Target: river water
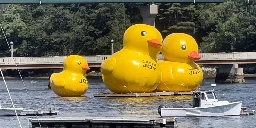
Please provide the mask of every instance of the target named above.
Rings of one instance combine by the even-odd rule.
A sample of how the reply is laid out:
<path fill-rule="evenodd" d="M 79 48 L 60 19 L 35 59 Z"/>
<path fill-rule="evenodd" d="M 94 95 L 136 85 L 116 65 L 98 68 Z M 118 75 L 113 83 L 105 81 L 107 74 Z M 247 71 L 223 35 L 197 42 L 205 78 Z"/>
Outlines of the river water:
<path fill-rule="evenodd" d="M 85 97 L 75 98 L 62 98 L 55 95 L 52 91 L 47 88 L 48 80 L 24 80 L 23 83 L 20 79 L 14 80 L 6 80 L 10 92 L 14 103 L 26 108 L 38 109 L 36 108 L 45 109 L 53 108 L 59 111 L 58 115 L 52 116 L 50 117 L 76 117 L 80 116 L 83 117 L 87 116 L 94 117 L 100 116 L 101 117 L 105 116 L 122 117 L 159 117 L 157 110 L 159 105 L 171 106 L 175 107 L 179 106 L 188 107 L 191 100 L 191 96 L 177 96 L 153 97 L 139 98 L 141 97 L 133 98 L 104 98 L 94 97 L 94 94 L 111 93 L 105 86 L 100 79 L 89 79 L 89 89 L 85 95 Z M 204 117 L 200 118 L 196 117 L 184 118 L 177 118 L 177 122 L 178 128 L 256 128 L 256 115 L 251 116 L 233 117 Z M 240 84 L 218 84 L 215 89 L 219 99 L 226 99 L 232 101 L 243 101 L 243 106 L 245 106 L 249 109 L 256 109 L 256 105 L 255 101 L 256 95 L 256 79 L 246 79 L 246 83 Z M 16 117 L 0 117 L 0 126 L 4 128 L 18 128 L 19 124 Z M 11 103 L 3 80 L 0 80 L 0 91 L 1 103 Z M 19 117 L 22 127 L 25 128 L 29 127 L 29 118 L 46 118 L 49 116 L 35 117 L 22 116 L 24 117 Z M 205 79 L 201 89 L 210 88 L 210 84 L 215 82 L 213 79 Z"/>

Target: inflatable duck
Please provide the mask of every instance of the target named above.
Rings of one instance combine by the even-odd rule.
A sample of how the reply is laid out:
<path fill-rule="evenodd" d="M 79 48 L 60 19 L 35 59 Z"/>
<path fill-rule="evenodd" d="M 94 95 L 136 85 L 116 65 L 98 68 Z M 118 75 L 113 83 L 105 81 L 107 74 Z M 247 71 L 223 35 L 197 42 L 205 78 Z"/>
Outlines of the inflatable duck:
<path fill-rule="evenodd" d="M 50 84 L 51 88 L 58 96 L 65 97 L 77 97 L 83 95 L 88 89 L 88 82 L 85 76 L 86 76 L 86 71 L 90 69 L 87 62 L 82 56 L 75 55 L 71 55 L 67 57 L 64 62 L 64 68 L 62 72 L 58 73 L 53 73 L 50 78 Z"/>
<path fill-rule="evenodd" d="M 195 90 L 199 87 L 202 82 L 203 78 L 203 74 L 202 70 L 199 65 L 197 65 L 194 61 L 200 59 L 200 55 L 198 53 L 198 46 L 195 40 L 192 36 L 182 33 L 176 33 L 168 35 L 164 40 L 163 43 L 162 51 L 161 51 L 164 58 L 164 60 L 160 60 L 158 63 L 160 71 L 161 77 L 160 83 L 157 89 L 157 91 L 171 91 L 176 92 L 187 91 L 191 91 Z"/>
<path fill-rule="evenodd" d="M 159 83 L 160 78 L 159 71 L 157 64 L 157 58 L 160 52 L 162 44 L 162 37 L 159 31 L 155 27 L 144 24 L 137 24 L 131 26 L 125 31 L 123 39 L 123 49 L 117 52 L 107 59 L 102 63 L 101 68 L 102 76 L 104 84 L 106 85 L 108 89 L 115 93 L 134 93 L 151 92 L 156 89 Z"/>

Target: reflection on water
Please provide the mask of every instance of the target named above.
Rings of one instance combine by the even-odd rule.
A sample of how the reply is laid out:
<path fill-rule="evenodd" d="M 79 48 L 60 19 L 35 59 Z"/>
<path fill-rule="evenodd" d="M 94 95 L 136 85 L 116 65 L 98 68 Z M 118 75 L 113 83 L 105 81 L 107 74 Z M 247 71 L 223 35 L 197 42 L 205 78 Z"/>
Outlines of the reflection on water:
<path fill-rule="evenodd" d="M 110 92 L 99 79 L 89 79 L 90 86 L 84 97 L 79 97 L 63 98 L 56 95 L 47 87 L 48 83 L 48 80 L 36 80 L 36 83 L 26 80 L 24 82 L 26 86 L 24 86 L 20 80 L 6 80 L 11 93 L 11 95 L 15 104 L 19 104 L 23 107 L 37 109 L 37 108 L 44 109 L 54 108 L 60 111 L 58 117 L 65 116 L 90 116 L 94 117 L 101 116 L 130 117 L 150 117 L 159 118 L 159 115 L 157 111 L 159 105 L 163 105 L 171 107 L 190 107 L 192 96 L 161 96 L 151 97 L 115 98 L 109 98 L 93 97 L 94 94 L 110 93 Z M 205 128 L 209 127 L 213 128 L 217 127 L 218 128 L 256 128 L 256 123 L 251 123 L 256 121 L 255 116 L 244 116 L 242 117 L 213 117 L 209 118 L 203 117 L 177 118 L 178 126 L 180 128 L 189 128 L 200 127 Z M 233 84 L 217 85 L 216 92 L 219 99 L 226 99 L 232 101 L 236 101 L 240 100 L 243 101 L 243 105 L 254 110 L 256 106 L 254 101 L 255 97 L 256 88 L 255 84 L 256 80 L 247 80 L 248 83 L 242 84 Z M 7 128 L 15 128 L 19 126 L 16 117 L 0 117 L 0 126 L 3 126 Z M 0 83 L 0 95 L 2 103 L 11 103 L 2 80 Z M 206 90 L 209 89 L 210 84 L 214 82 L 213 80 L 204 80 L 204 84 L 201 88 Z M 28 117 L 20 117 L 21 122 L 23 127 L 28 127 Z"/>
<path fill-rule="evenodd" d="M 80 97 L 55 97 L 58 98 L 63 99 L 65 101 L 81 101 L 86 100 L 86 97 L 82 96 Z"/>
<path fill-rule="evenodd" d="M 202 117 L 198 117 L 178 119 L 178 120 L 182 120 L 184 121 L 183 123 L 179 123 L 179 128 L 194 128 L 196 126 L 198 128 L 255 128 L 255 124 L 249 125 L 250 124 L 246 124 L 247 120 L 251 117 L 248 116 L 244 117 L 235 116 L 237 117 L 208 117 L 210 118 Z"/>
<path fill-rule="evenodd" d="M 143 105 L 152 104 L 152 103 L 157 101 L 159 100 L 163 100 L 169 102 L 170 102 L 170 100 L 174 101 L 178 100 L 176 101 L 183 101 L 190 100 L 188 101 L 192 100 L 192 96 L 185 95 L 181 96 L 164 96 L 148 97 L 132 97 L 122 98 L 124 97 L 120 98 L 102 98 L 105 99 L 111 102 L 121 102 L 125 104 L 136 104 Z"/>

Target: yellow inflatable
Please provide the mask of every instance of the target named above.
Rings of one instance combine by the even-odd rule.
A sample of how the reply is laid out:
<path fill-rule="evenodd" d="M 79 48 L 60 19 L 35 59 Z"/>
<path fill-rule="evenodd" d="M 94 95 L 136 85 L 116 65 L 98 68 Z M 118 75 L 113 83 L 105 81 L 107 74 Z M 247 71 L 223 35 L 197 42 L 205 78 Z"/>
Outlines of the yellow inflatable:
<path fill-rule="evenodd" d="M 131 26 L 126 30 L 124 34 L 123 45 L 124 45 L 123 49 L 114 54 L 109 58 L 102 63 L 101 67 L 102 77 L 105 84 L 110 91 L 117 93 L 133 93 L 150 92 L 154 91 L 157 87 L 160 79 L 158 66 L 157 65 L 157 57 L 160 52 L 162 44 L 162 37 L 159 31 L 155 28 L 151 26 L 143 24 L 138 24 Z"/>
<path fill-rule="evenodd" d="M 51 88 L 54 92 L 56 94 L 59 96 L 64 97 L 77 97 L 83 95 L 88 89 L 88 82 L 86 78 L 86 71 L 90 69 L 86 60 L 81 56 L 75 55 L 71 55 L 67 57 L 64 62 L 64 68 L 62 72 L 58 73 L 53 73 L 50 78 L 50 84 Z"/>
<path fill-rule="evenodd" d="M 200 85 L 202 82 L 203 78 L 203 74 L 202 70 L 199 65 L 198 65 L 193 61 L 200 59 L 200 57 L 198 53 L 198 46 L 195 40 L 192 36 L 182 33 L 175 33 L 169 35 L 165 38 L 163 42 L 162 53 L 164 60 L 159 61 L 158 63 L 160 70 L 161 77 L 160 84 L 157 89 L 157 91 L 175 91 L 173 92 L 191 91 L 196 90 Z"/>

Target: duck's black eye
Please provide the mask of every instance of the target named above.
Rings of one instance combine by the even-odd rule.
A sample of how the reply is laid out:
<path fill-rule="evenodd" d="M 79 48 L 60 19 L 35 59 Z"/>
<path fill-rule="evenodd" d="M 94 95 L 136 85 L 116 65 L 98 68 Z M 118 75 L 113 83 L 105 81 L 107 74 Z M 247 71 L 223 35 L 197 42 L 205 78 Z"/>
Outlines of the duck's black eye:
<path fill-rule="evenodd" d="M 146 31 L 142 31 L 141 34 L 142 36 L 146 36 L 147 32 Z"/>
<path fill-rule="evenodd" d="M 77 62 L 79 66 L 81 63 L 80 61 Z"/>
<path fill-rule="evenodd" d="M 186 45 L 183 45 L 181 46 L 182 50 L 186 50 Z"/>

